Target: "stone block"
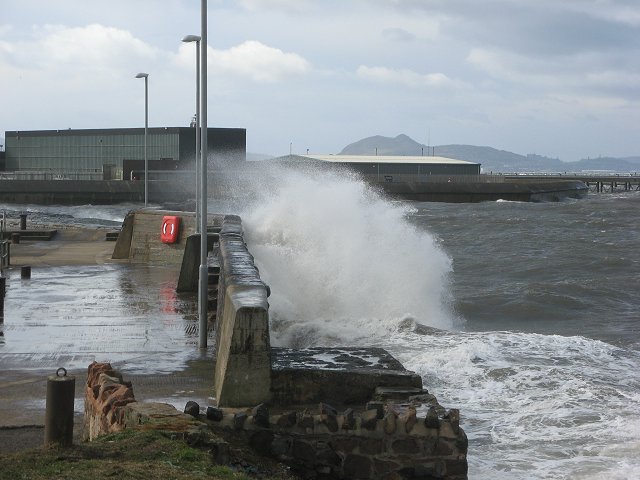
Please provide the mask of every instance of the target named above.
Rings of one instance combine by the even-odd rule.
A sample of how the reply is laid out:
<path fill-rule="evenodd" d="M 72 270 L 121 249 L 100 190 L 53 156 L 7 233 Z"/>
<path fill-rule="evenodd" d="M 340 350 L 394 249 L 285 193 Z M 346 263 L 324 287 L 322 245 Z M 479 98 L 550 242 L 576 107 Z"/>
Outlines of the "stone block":
<path fill-rule="evenodd" d="M 376 401 L 377 402 L 368 402 L 365 407 L 365 411 L 372 410 L 376 410 L 378 419 L 382 419 L 384 416 L 384 404 L 385 403 Z"/>
<path fill-rule="evenodd" d="M 296 425 L 297 419 L 297 412 L 293 411 L 287 412 L 279 416 L 276 422 L 276 426 L 280 428 L 290 428 Z"/>
<path fill-rule="evenodd" d="M 459 426 L 460 416 L 459 409 L 451 409 L 446 412 L 446 413 L 444 417 L 450 421 L 453 431 L 457 434 L 459 430 Z"/>
<path fill-rule="evenodd" d="M 316 461 L 319 465 L 323 465 L 328 466 L 332 468 L 339 466 L 342 460 L 340 456 L 331 448 L 331 443 L 325 442 L 318 442 L 316 446 Z"/>
<path fill-rule="evenodd" d="M 409 435 L 415 437 L 438 437 L 438 428 L 427 428 L 424 421 L 418 421 L 413 427 L 410 432 L 408 432 Z"/>
<path fill-rule="evenodd" d="M 164 431 L 185 432 L 192 428 L 196 428 L 198 423 L 193 417 L 177 410 L 176 408 L 171 405 L 162 403 L 143 403 L 137 402 L 128 404 L 124 409 L 123 425 L 127 428 L 137 428 L 142 426 L 146 429 L 151 429 Z"/>
<path fill-rule="evenodd" d="M 389 475 L 393 472 L 395 472 L 400 469 L 400 464 L 396 462 L 375 457 L 374 460 L 374 466 L 375 470 L 376 478 L 390 479 L 395 477 Z M 399 476 L 398 476 L 398 478 L 404 478 Z"/>
<path fill-rule="evenodd" d="M 415 465 L 414 464 L 413 473 L 416 478 L 446 478 L 446 473 L 445 467 L 443 462 L 437 461 L 433 461 L 431 462 L 422 462 Z"/>
<path fill-rule="evenodd" d="M 212 421 L 219 422 L 224 418 L 224 413 L 221 409 L 214 407 L 208 406 L 206 412 L 206 417 L 207 419 Z"/>
<path fill-rule="evenodd" d="M 407 437 L 394 440 L 391 445 L 392 449 L 395 454 L 402 455 L 412 455 L 420 453 L 420 446 L 418 442 L 415 438 L 411 437 Z"/>
<path fill-rule="evenodd" d="M 333 433 L 337 432 L 339 428 L 337 419 L 336 415 L 324 414 L 320 416 L 319 423 L 325 426 L 329 432 Z"/>
<path fill-rule="evenodd" d="M 334 451 L 343 453 L 345 454 L 354 452 L 359 446 L 359 439 L 353 436 L 345 437 L 341 437 L 332 437 L 330 440 L 330 444 Z"/>
<path fill-rule="evenodd" d="M 299 422 L 298 421 L 298 426 L 306 430 L 313 430 L 315 426 L 315 421 L 313 416 L 308 414 L 303 414 L 303 415 Z"/>
<path fill-rule="evenodd" d="M 445 419 L 440 423 L 440 427 L 438 431 L 439 438 L 453 439 L 457 439 L 457 435 L 454 431 L 450 421 L 451 420 Z"/>
<path fill-rule="evenodd" d="M 284 436 L 276 436 L 271 444 L 271 454 L 278 458 L 284 458 L 290 456 L 290 452 L 292 441 L 290 437 Z"/>
<path fill-rule="evenodd" d="M 446 475 L 450 478 L 457 478 L 466 479 L 468 472 L 468 464 L 466 458 L 461 459 L 451 460 L 445 460 Z"/>
<path fill-rule="evenodd" d="M 356 421 L 354 411 L 351 409 L 346 409 L 342 416 L 342 430 L 354 430 L 356 427 Z"/>
<path fill-rule="evenodd" d="M 269 428 L 270 426 L 269 417 L 269 413 L 268 409 L 265 404 L 261 403 L 261 404 L 253 408 L 251 414 L 252 414 L 253 422 L 256 426 L 263 428 Z"/>
<path fill-rule="evenodd" d="M 362 438 L 359 445 L 359 450 L 361 454 L 370 455 L 379 455 L 384 451 L 384 447 L 382 439 L 376 438 Z"/>
<path fill-rule="evenodd" d="M 434 451 L 435 455 L 442 456 L 449 456 L 453 454 L 455 449 L 453 444 L 449 439 L 439 438 L 437 441 L 435 450 Z"/>
<path fill-rule="evenodd" d="M 330 405 L 322 402 L 319 405 L 319 414 L 322 415 L 330 415 L 335 417 L 338 413 L 336 409 Z"/>
<path fill-rule="evenodd" d="M 415 407 L 409 406 L 406 410 L 400 417 L 400 421 L 404 426 L 405 433 L 409 434 L 417 424 L 417 413 Z"/>
<path fill-rule="evenodd" d="M 468 439 L 466 434 L 463 429 L 460 428 L 458 432 L 458 436 L 455 441 L 455 443 L 456 447 L 460 453 L 466 454 L 468 450 Z"/>
<path fill-rule="evenodd" d="M 314 446 L 310 443 L 299 439 L 294 439 L 293 442 L 292 454 L 293 458 L 302 462 L 308 465 L 314 465 L 316 458 L 316 450 Z"/>
<path fill-rule="evenodd" d="M 369 457 L 361 455 L 352 454 L 348 454 L 343 461 L 343 474 L 345 478 L 356 480 L 359 479 L 371 479 L 373 476 L 373 461 Z"/>
<path fill-rule="evenodd" d="M 396 412 L 392 409 L 388 409 L 385 415 L 383 420 L 384 430 L 385 434 L 390 435 L 395 434 L 397 427 L 397 423 L 398 417 Z"/>
<path fill-rule="evenodd" d="M 209 450 L 212 461 L 217 464 L 221 465 L 225 465 L 229 463 L 230 459 L 229 445 L 225 442 L 220 442 L 210 446 Z"/>
<path fill-rule="evenodd" d="M 361 413 L 360 417 L 361 421 L 360 425 L 362 429 L 370 430 L 375 430 L 377 425 L 378 417 L 378 409 L 371 409 Z"/>
<path fill-rule="evenodd" d="M 434 455 L 435 451 L 439 438 L 436 433 L 430 436 L 425 437 L 417 438 L 417 440 L 420 444 L 422 448 L 423 454 L 429 456 Z"/>
<path fill-rule="evenodd" d="M 237 412 L 236 414 L 235 412 L 233 419 L 233 423 L 234 429 L 238 430 L 242 430 L 248 417 L 247 413 L 243 412 Z"/>
<path fill-rule="evenodd" d="M 427 428 L 439 428 L 440 424 L 440 421 L 438 417 L 437 411 L 435 407 L 429 407 L 425 418 L 424 423 Z"/>
<path fill-rule="evenodd" d="M 261 455 L 267 455 L 271 452 L 274 436 L 272 432 L 267 430 L 261 430 L 256 432 L 252 433 L 249 439 L 249 443 L 252 449 Z"/>
<path fill-rule="evenodd" d="M 200 411 L 200 407 L 198 403 L 194 401 L 188 401 L 185 406 L 184 409 L 184 413 L 192 416 L 195 418 L 199 417 Z"/>

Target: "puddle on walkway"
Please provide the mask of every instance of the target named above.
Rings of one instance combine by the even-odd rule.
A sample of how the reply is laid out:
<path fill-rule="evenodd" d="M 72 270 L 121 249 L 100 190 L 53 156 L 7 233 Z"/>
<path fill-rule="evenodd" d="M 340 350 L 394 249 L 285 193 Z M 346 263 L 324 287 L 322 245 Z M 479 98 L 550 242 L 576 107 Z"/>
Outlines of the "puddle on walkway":
<path fill-rule="evenodd" d="M 176 294 L 175 289 L 178 272 L 173 268 L 143 265 L 106 264 L 94 266 L 52 267 L 33 269 L 30 281 L 21 279 L 19 269 L 5 271 L 3 275 L 8 276 L 4 323 L 0 325 L 0 362 L 6 370 L 48 369 L 63 366 L 69 370 L 84 369 L 94 360 L 111 362 L 116 368 L 126 365 L 127 372 L 138 374 L 170 373 L 184 369 L 190 360 L 202 358 L 203 354 L 198 349 L 197 299 L 195 294 Z M 205 357 L 212 357 L 211 347 Z M 211 331 L 209 345 L 213 342 Z"/>

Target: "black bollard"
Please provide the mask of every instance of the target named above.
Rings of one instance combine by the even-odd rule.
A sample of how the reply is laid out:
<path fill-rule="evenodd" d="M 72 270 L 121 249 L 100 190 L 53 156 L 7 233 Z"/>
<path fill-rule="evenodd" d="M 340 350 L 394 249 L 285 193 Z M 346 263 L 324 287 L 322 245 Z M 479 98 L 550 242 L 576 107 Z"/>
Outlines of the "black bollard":
<path fill-rule="evenodd" d="M 27 214 L 25 213 L 21 214 L 20 215 L 20 230 L 26 230 L 26 226 Z"/>
<path fill-rule="evenodd" d="M 67 376 L 67 371 L 63 368 L 59 368 L 54 375 L 48 377 L 47 383 L 44 440 L 45 447 L 58 446 L 71 446 L 73 439 L 74 405 L 75 393 L 75 376 Z"/>
<path fill-rule="evenodd" d="M 24 279 L 30 279 L 31 277 L 31 267 L 29 266 L 22 266 L 21 269 L 21 278 Z"/>

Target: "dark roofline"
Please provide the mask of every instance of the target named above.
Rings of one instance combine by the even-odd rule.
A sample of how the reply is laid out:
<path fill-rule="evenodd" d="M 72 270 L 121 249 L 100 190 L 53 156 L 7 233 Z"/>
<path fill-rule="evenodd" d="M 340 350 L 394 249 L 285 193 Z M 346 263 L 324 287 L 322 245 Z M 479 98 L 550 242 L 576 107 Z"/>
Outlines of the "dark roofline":
<path fill-rule="evenodd" d="M 144 127 L 140 128 L 124 128 L 102 129 L 69 129 L 47 130 L 5 131 L 5 137 L 16 137 L 20 136 L 29 137 L 49 136 L 58 135 L 62 136 L 117 135 L 139 135 L 144 134 Z M 149 127 L 148 134 L 171 133 L 175 134 L 193 129 L 193 127 Z M 240 130 L 247 131 L 243 128 L 209 127 L 208 131 L 233 130 Z"/>

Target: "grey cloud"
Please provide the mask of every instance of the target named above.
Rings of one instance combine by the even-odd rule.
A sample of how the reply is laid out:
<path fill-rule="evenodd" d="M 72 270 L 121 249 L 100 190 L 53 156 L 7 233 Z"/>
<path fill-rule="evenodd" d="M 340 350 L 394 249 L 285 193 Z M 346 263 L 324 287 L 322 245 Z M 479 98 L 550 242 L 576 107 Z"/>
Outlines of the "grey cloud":
<path fill-rule="evenodd" d="M 390 40 L 398 42 L 410 42 L 416 39 L 415 35 L 408 31 L 401 28 L 387 28 L 382 31 L 383 37 Z"/>
<path fill-rule="evenodd" d="M 536 55 L 569 55 L 592 50 L 611 51 L 618 49 L 637 51 L 640 47 L 640 26 L 624 22 L 619 18 L 631 9 L 640 18 L 640 5 L 617 0 L 606 2 L 602 5 L 568 0 L 524 0 L 520 1 L 492 0 L 479 1 L 475 0 L 385 0 L 384 3 L 407 13 L 420 12 L 425 15 L 441 16 L 449 20 L 443 24 L 442 33 L 448 36 L 473 45 L 493 46 L 521 54 Z"/>

